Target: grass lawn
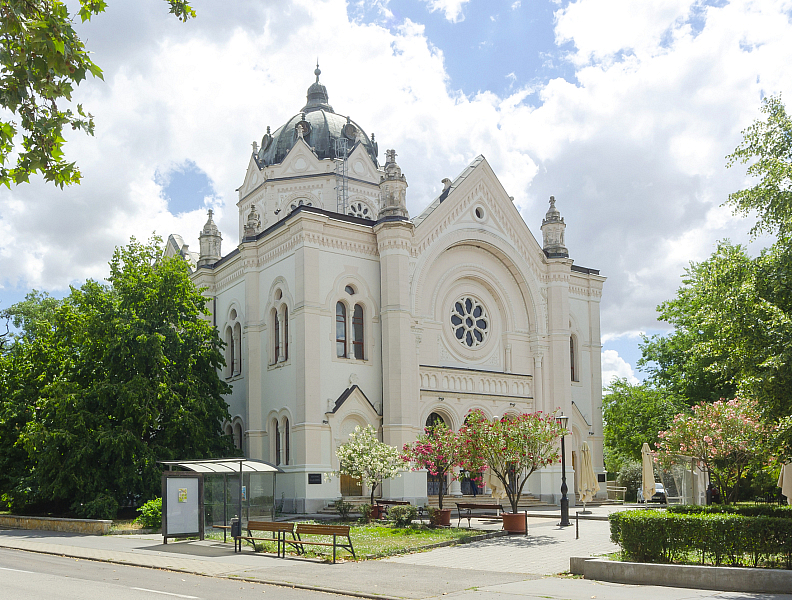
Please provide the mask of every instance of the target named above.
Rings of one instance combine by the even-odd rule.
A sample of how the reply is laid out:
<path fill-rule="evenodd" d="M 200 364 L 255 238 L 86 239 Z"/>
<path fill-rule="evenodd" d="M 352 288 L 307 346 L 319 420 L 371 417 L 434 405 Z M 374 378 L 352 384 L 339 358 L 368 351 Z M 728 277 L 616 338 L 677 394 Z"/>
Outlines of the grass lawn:
<path fill-rule="evenodd" d="M 350 534 L 356 555 L 359 560 L 383 557 L 417 551 L 437 543 L 462 540 L 486 533 L 486 531 L 452 527 L 431 529 L 423 525 L 413 525 L 407 528 L 399 528 L 386 524 L 352 524 Z M 332 547 L 305 547 L 306 556 L 332 559 Z M 272 542 L 256 543 L 256 549 L 276 553 L 276 543 Z M 205 538 L 222 540 L 223 536 L 222 532 L 208 530 Z M 351 558 L 351 554 L 345 550 L 337 550 L 337 557 L 341 559 Z M 332 542 L 332 537 L 310 536 L 311 540 Z M 296 555 L 294 548 L 289 548 L 289 554 Z M 246 550 L 250 551 L 249 544 L 246 542 Z M 228 544 L 233 543 L 228 537 Z M 267 535 L 262 532 L 262 537 Z"/>

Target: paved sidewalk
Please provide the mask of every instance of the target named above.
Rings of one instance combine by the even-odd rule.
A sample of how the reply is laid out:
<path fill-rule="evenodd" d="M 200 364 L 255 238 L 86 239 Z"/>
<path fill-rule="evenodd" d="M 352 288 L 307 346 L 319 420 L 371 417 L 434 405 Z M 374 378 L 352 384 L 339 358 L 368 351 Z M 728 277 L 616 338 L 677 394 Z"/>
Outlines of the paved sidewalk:
<path fill-rule="evenodd" d="M 247 547 L 241 554 L 234 554 L 232 544 L 209 540 L 162 543 L 160 535 L 131 535 L 89 536 L 56 532 L 21 530 L 0 530 L 0 547 L 59 555 L 80 559 L 86 559 L 214 576 L 241 578 L 271 583 L 358 595 L 417 599 L 458 592 L 476 587 L 494 586 L 534 579 L 568 570 L 570 556 L 601 554 L 615 550 L 608 538 L 607 523 L 599 521 L 581 522 L 581 540 L 575 540 L 575 527 L 558 528 L 556 518 L 529 518 L 529 536 L 502 537 L 388 559 L 329 564 L 316 560 L 300 558 L 279 559 L 272 554 L 254 553 Z M 490 520 L 474 520 L 474 526 L 499 530 L 500 525 Z"/>

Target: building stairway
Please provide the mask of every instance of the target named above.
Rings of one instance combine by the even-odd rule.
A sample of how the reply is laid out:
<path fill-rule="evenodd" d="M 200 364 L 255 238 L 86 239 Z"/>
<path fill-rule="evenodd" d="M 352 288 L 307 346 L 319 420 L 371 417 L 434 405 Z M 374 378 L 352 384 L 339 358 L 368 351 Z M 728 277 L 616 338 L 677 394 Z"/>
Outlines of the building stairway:
<path fill-rule="evenodd" d="M 458 496 L 445 495 L 443 500 L 444 508 L 455 508 L 455 502 L 476 503 L 488 504 L 493 502 L 492 497 L 479 495 L 475 496 L 470 495 Z M 542 506 L 550 506 L 548 503 L 544 502 L 529 494 L 523 494 L 518 505 L 520 511 L 529 510 Z M 354 514 L 359 514 L 359 507 L 360 505 L 369 503 L 369 497 L 357 496 L 347 496 L 342 499 L 354 505 L 352 512 Z M 329 515 L 338 515 L 337 511 L 334 506 L 333 502 L 329 502 L 318 514 Z M 435 508 L 438 508 L 438 496 L 428 496 L 428 505 Z M 509 505 L 507 497 L 499 501 L 503 507 L 508 508 Z M 589 506 L 594 506 L 592 502 Z"/>

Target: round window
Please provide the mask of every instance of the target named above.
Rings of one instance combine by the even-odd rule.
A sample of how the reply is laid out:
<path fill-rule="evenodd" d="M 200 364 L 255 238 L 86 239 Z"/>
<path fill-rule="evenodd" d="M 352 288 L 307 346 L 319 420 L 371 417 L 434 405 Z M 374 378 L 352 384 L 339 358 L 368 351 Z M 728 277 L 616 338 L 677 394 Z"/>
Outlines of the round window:
<path fill-rule="evenodd" d="M 450 321 L 454 336 L 459 342 L 468 348 L 477 348 L 485 342 L 489 333 L 489 318 L 485 308 L 479 301 L 469 296 L 465 296 L 456 301 L 451 310 Z"/>

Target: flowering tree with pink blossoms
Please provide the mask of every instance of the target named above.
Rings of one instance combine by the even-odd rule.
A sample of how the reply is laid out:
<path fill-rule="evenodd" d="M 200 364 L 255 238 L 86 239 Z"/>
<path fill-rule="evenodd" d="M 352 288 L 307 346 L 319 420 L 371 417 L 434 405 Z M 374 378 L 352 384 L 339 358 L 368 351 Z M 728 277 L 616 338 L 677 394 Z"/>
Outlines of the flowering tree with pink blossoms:
<path fill-rule="evenodd" d="M 558 441 L 564 429 L 557 421 L 554 414 L 535 413 L 505 416 L 491 420 L 479 409 L 469 413 L 459 432 L 460 446 L 460 463 L 470 472 L 481 472 L 487 467 L 504 485 L 513 513 L 518 513 L 518 504 L 526 481 L 535 471 L 558 461 L 560 457 Z"/>
<path fill-rule="evenodd" d="M 659 459 L 664 462 L 681 455 L 697 459 L 709 473 L 711 480 L 719 489 L 726 503 L 734 502 L 738 496 L 740 481 L 750 466 L 766 463 L 769 457 L 769 444 L 772 437 L 772 428 L 762 422 L 757 401 L 737 398 L 729 401 L 722 400 L 711 403 L 702 403 L 694 406 L 691 413 L 682 413 L 675 416 L 671 428 L 659 433 Z"/>
<path fill-rule="evenodd" d="M 412 470 L 425 469 L 432 475 L 441 478 L 440 489 L 438 495 L 438 506 L 442 509 L 445 490 L 444 482 L 447 474 L 454 478 L 459 477 L 454 472 L 453 468 L 459 464 L 459 456 L 460 444 L 458 435 L 447 427 L 444 422 L 438 422 L 431 426 L 426 427 L 424 433 L 420 434 L 415 442 L 404 445 L 401 459 L 412 464 Z"/>

